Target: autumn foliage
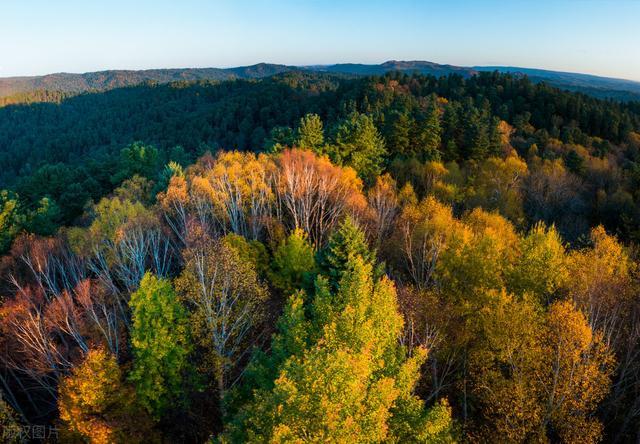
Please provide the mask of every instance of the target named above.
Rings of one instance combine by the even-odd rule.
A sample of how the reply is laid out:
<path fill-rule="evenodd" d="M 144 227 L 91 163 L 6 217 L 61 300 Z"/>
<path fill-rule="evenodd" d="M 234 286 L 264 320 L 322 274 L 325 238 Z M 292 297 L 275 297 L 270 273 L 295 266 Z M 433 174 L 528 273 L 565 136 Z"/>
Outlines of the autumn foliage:
<path fill-rule="evenodd" d="M 187 168 L 169 164 L 154 200 L 151 182 L 136 175 L 88 209 L 83 223 L 50 237 L 20 236 L 0 265 L 6 280 L 0 312 L 3 380 L 9 396 L 2 396 L 23 415 L 59 423 L 65 439 L 87 442 L 293 442 L 598 442 L 612 435 L 610 424 L 626 424 L 624 437 L 638 420 L 640 311 L 635 250 L 598 225 L 578 243 L 568 243 L 542 213 L 537 224 L 526 224 L 526 213 L 562 204 L 568 186 L 564 166 L 546 161 L 530 168 L 509 145 L 510 128 L 501 125 L 500 153 L 461 168 L 437 159 L 389 167 L 390 173 L 362 175 L 373 167 L 365 162 L 336 164 L 315 117 L 310 117 L 296 137 L 314 144 L 313 150 L 283 148 L 260 154 L 222 151 L 204 156 Z M 355 117 L 351 125 L 377 140 L 368 123 Z M 344 139 L 358 159 L 361 139 Z"/>

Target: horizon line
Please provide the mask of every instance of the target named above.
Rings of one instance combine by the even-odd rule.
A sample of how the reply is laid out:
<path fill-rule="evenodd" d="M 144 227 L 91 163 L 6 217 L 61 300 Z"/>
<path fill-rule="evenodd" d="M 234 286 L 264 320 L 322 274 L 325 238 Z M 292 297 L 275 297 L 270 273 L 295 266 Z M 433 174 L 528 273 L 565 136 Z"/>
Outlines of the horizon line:
<path fill-rule="evenodd" d="M 137 72 L 167 70 L 180 70 L 213 69 L 225 70 L 243 68 L 248 68 L 263 65 L 283 66 L 289 68 L 302 68 L 327 67 L 341 65 L 353 65 L 380 66 L 386 63 L 396 62 L 397 63 L 430 63 L 436 65 L 464 69 L 501 68 L 531 70 L 536 70 L 564 74 L 583 75 L 607 79 L 611 79 L 631 82 L 640 84 L 640 80 L 621 77 L 614 77 L 607 75 L 595 74 L 587 72 L 572 71 L 560 70 L 548 68 L 519 66 L 507 64 L 490 64 L 462 65 L 434 62 L 429 60 L 419 59 L 404 60 L 396 59 L 390 59 L 377 63 L 353 62 L 323 63 L 299 64 L 289 64 L 263 61 L 250 64 L 219 66 L 194 66 L 172 67 L 128 68 L 117 68 L 99 69 L 79 72 L 67 71 L 59 71 L 40 74 L 2 76 L 0 66 L 0 80 L 44 77 L 48 76 L 65 74 L 74 75 L 80 75 L 109 72 Z"/>

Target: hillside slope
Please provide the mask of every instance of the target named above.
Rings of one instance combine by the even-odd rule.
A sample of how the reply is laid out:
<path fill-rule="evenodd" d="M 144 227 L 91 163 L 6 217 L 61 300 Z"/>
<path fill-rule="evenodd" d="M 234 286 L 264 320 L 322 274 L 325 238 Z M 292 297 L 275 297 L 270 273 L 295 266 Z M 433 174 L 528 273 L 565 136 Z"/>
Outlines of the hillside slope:
<path fill-rule="evenodd" d="M 381 75 L 393 71 L 431 75 L 438 77 L 453 74 L 458 74 L 466 78 L 475 75 L 479 72 L 494 71 L 529 77 L 534 83 L 544 82 L 559 88 L 583 93 L 599 98 L 606 98 L 621 101 L 640 101 L 640 82 L 584 74 L 561 72 L 527 68 L 496 66 L 487 66 L 465 67 L 422 61 L 397 61 L 393 60 L 378 64 L 368 64 L 348 63 L 328 65 L 297 66 L 263 63 L 248 66 L 228 68 L 199 68 L 132 70 L 115 70 L 85 73 L 81 74 L 60 73 L 31 77 L 16 77 L 0 78 L 0 106 L 8 104 L 19 103 L 59 101 L 61 97 L 89 91 L 105 91 L 123 87 L 139 85 L 147 82 L 168 83 L 178 81 L 196 81 L 201 80 L 220 81 L 236 79 L 255 79 L 268 77 L 286 72 L 299 71 L 308 71 L 355 76 Z"/>
<path fill-rule="evenodd" d="M 629 80 L 597 76 L 588 74 L 563 72 L 537 69 L 514 67 L 492 66 L 474 67 L 476 71 L 497 71 L 503 73 L 509 73 L 517 75 L 526 75 L 535 83 L 546 82 L 554 86 L 572 91 L 582 92 L 600 98 L 611 98 L 619 100 L 640 100 L 640 82 Z"/>

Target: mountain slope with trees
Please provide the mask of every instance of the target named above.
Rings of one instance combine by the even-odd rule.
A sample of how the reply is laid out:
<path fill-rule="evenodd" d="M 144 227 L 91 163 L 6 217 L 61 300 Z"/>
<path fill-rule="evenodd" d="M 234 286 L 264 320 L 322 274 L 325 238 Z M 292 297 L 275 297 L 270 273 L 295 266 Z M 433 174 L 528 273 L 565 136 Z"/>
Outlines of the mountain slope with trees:
<path fill-rule="evenodd" d="M 501 73 L 439 77 L 395 72 L 379 76 L 348 78 L 327 74 L 290 72 L 264 79 L 143 85 L 64 99 L 58 104 L 11 105 L 0 109 L 0 146 L 3 190 L 0 195 L 0 347 L 0 422 L 4 430 L 18 430 L 21 424 L 55 424 L 64 442 L 468 442 L 635 442 L 640 428 L 640 308 L 638 279 L 640 112 L 637 104 L 604 101 Z"/>
<path fill-rule="evenodd" d="M 399 71 L 410 74 L 432 75 L 438 77 L 456 74 L 466 77 L 477 75 L 479 71 L 510 73 L 517 76 L 527 75 L 534 83 L 545 82 L 552 86 L 568 90 L 580 92 L 599 98 L 606 98 L 622 101 L 640 101 L 640 82 L 585 74 L 561 72 L 539 69 L 491 66 L 464 67 L 423 61 L 398 61 L 393 60 L 378 64 L 345 63 L 330 65 L 292 66 L 267 63 L 231 68 L 198 68 L 100 71 L 80 74 L 58 73 L 41 76 L 0 78 L 0 106 L 11 104 L 41 102 L 57 102 L 66 97 L 85 92 L 105 91 L 118 88 L 149 83 L 167 83 L 181 81 L 196 81 L 200 80 L 219 81 L 238 79 L 257 79 L 293 71 L 331 73 L 336 75 L 355 76 L 383 75 L 389 72 Z"/>

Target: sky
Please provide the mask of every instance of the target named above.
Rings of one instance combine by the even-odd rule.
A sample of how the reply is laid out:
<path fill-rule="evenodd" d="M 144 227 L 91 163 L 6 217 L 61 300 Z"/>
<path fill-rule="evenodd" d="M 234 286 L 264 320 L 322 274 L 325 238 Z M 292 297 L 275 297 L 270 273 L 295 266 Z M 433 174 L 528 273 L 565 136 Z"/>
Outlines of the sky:
<path fill-rule="evenodd" d="M 262 0 L 0 0 L 0 77 L 46 74 L 56 72 L 84 72 L 111 69 L 129 69 L 243 66 L 263 62 L 299 65 L 345 63 L 379 63 L 389 60 L 421 60 L 465 66 L 491 65 L 514 66 L 586 73 L 640 81 L 640 0 L 506 0 L 500 1 L 328 0 L 322 1 Z"/>

